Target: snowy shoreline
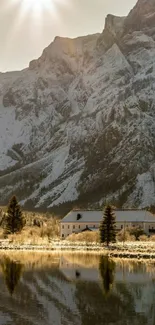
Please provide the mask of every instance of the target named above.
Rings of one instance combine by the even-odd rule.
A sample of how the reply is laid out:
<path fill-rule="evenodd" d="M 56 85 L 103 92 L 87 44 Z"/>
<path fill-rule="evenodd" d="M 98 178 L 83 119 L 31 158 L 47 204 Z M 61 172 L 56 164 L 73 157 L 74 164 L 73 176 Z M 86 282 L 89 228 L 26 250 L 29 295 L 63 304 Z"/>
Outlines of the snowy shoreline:
<path fill-rule="evenodd" d="M 99 244 L 94 243 L 76 242 L 75 243 L 58 241 L 56 242 L 52 242 L 47 245 L 38 245 L 26 244 L 4 243 L 0 245 L 0 251 L 26 251 L 33 252 L 31 251 L 58 253 L 64 252 L 77 254 L 77 253 L 97 255 L 99 254 L 107 256 L 111 258 L 117 258 L 138 259 L 136 260 L 143 259 L 155 260 L 155 242 L 133 242 L 119 243 L 111 245 L 108 248 Z"/>

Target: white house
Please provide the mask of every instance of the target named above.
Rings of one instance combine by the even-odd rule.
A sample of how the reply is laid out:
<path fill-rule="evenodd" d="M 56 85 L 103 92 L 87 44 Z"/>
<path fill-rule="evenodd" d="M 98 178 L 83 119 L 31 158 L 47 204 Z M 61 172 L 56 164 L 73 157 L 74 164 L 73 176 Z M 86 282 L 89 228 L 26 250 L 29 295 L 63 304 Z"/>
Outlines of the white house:
<path fill-rule="evenodd" d="M 73 210 L 66 215 L 61 221 L 61 238 L 65 238 L 69 235 L 73 233 L 77 233 L 82 232 L 87 230 L 94 231 L 98 230 L 101 221 L 103 217 L 103 211 L 81 210 Z M 142 210 L 119 210 L 115 209 L 114 213 L 116 217 L 116 227 L 118 231 L 124 228 L 139 226 L 143 228 L 146 233 L 147 234 L 155 232 L 155 216 L 148 211 Z"/>

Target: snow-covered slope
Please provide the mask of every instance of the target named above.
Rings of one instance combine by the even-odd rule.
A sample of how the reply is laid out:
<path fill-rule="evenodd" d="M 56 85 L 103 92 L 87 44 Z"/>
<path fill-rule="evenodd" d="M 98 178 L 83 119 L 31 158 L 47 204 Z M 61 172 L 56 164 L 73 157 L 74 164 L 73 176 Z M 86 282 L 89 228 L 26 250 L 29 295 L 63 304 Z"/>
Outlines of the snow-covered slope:
<path fill-rule="evenodd" d="M 13 72 L 0 75 L 0 203 L 5 203 L 14 192 L 25 206 L 40 208 L 51 208 L 64 204 L 69 208 L 73 204 L 102 204 L 107 197 L 117 204 L 129 206 L 134 205 L 142 207 L 155 204 L 155 78 L 155 0 L 140 0 L 127 17 L 115 17 L 108 14 L 103 33 L 71 39 L 56 37 L 53 43 L 46 48 L 40 58 L 31 62 L 28 68 L 20 72 Z"/>

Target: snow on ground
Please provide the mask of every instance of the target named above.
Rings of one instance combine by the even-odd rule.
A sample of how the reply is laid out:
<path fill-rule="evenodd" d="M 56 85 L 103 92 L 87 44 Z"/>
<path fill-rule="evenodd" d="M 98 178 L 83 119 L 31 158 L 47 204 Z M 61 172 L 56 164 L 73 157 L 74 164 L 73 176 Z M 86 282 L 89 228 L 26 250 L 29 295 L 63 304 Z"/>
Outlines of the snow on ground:
<path fill-rule="evenodd" d="M 70 146 L 66 146 L 68 147 L 61 147 L 57 150 L 53 151 L 51 155 L 51 164 L 50 169 L 51 167 L 50 174 L 41 182 L 40 187 L 40 188 L 44 187 L 48 187 L 48 186 L 62 175 L 65 169 L 66 163 L 66 161 L 68 158 Z M 48 165 L 48 169 L 49 171 L 49 167 Z"/>
<path fill-rule="evenodd" d="M 148 206 L 155 205 L 155 185 L 154 178 L 153 174 L 149 171 L 149 172 L 139 175 L 137 177 L 135 189 L 128 199 L 128 202 L 126 202 L 130 205 L 132 205 L 132 201 L 133 202 L 139 201 L 139 206 L 140 208 L 144 208 Z"/>
<path fill-rule="evenodd" d="M 23 201 L 22 200 L 23 205 L 25 203 L 27 199 L 32 199 L 37 198 L 42 188 L 47 188 L 56 180 L 62 175 L 66 168 L 66 160 L 68 159 L 69 151 L 70 146 L 64 146 L 66 147 L 61 147 L 57 150 L 53 151 L 49 156 L 41 161 L 40 162 L 40 163 L 43 167 L 44 171 L 48 176 L 43 179 L 43 181 L 41 181 L 38 189 L 33 192 L 33 194 Z M 44 167 L 45 163 L 48 166 Z"/>
<path fill-rule="evenodd" d="M 12 148 L 13 144 L 21 144 L 19 143 L 27 144 L 30 142 L 31 126 L 30 124 L 23 120 L 21 121 L 17 120 L 15 116 L 15 109 L 12 107 L 8 108 L 0 107 L 0 157 L 2 158 L 0 164 L 0 168 L 1 170 L 6 169 L 6 166 L 9 167 L 14 164 L 14 161 L 7 156 L 7 151 Z M 24 124 L 24 128 L 23 130 L 23 126 Z"/>
<path fill-rule="evenodd" d="M 0 312 L 0 325 L 5 325 L 11 323 L 11 317 L 10 316 L 6 314 L 1 311 Z"/>
<path fill-rule="evenodd" d="M 46 201 L 46 200 L 51 198 L 52 203 L 47 207 L 52 207 L 68 201 L 73 201 L 77 199 L 79 194 L 77 191 L 76 186 L 77 188 L 78 183 L 83 172 L 83 169 L 81 169 L 81 170 L 77 172 L 63 181 L 57 186 L 55 186 L 53 190 L 47 191 L 47 193 L 46 194 L 42 196 L 38 203 L 37 202 L 36 208 L 38 207 Z"/>
<path fill-rule="evenodd" d="M 84 170 L 82 169 L 69 178 L 63 182 L 51 192 L 51 195 L 56 193 L 56 191 L 60 191 L 59 193 L 62 193 L 57 199 L 53 201 L 51 205 L 49 205 L 49 208 L 60 204 L 69 201 L 73 201 L 77 199 L 79 195 L 79 194 L 77 191 L 77 186 L 81 176 Z M 60 189 L 63 188 L 63 192 L 61 192 Z"/>
<path fill-rule="evenodd" d="M 153 45 L 151 46 L 155 46 L 155 43 L 152 37 L 150 37 L 142 32 L 141 31 L 137 31 L 133 33 L 132 34 L 132 38 L 129 39 L 131 40 L 128 40 L 127 44 L 134 45 L 132 44 L 137 44 L 138 42 L 143 43 L 148 43 Z"/>
<path fill-rule="evenodd" d="M 6 169 L 6 165 L 7 167 L 11 167 L 15 165 L 16 165 L 17 161 L 14 160 L 4 154 L 0 154 L 0 171 L 2 171 Z"/>

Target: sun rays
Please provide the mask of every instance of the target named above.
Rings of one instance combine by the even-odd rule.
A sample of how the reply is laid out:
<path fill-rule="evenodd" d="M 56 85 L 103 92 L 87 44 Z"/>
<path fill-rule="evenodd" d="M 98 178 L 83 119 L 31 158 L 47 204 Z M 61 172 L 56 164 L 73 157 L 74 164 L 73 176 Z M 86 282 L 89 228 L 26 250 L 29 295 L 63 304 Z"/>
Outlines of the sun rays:
<path fill-rule="evenodd" d="M 52 15 L 53 16 L 57 15 L 58 8 L 60 7 L 64 7 L 68 6 L 71 1 L 69 0 L 10 0 L 10 8 L 13 6 L 15 6 L 19 8 L 20 15 L 23 16 L 29 15 L 30 16 L 39 16 L 41 17 L 45 12 Z M 9 10 L 9 5 L 7 7 Z"/>
<path fill-rule="evenodd" d="M 55 6 L 56 1 L 54 0 L 20 0 L 20 4 L 23 11 L 26 13 L 26 12 L 30 12 L 34 14 L 40 14 L 45 10 L 51 11 L 52 14 L 53 10 L 54 12 Z"/>
<path fill-rule="evenodd" d="M 14 42 L 14 40 L 23 30 L 27 29 L 31 35 L 39 36 L 43 37 L 44 27 L 46 25 L 46 21 L 51 21 L 51 26 L 55 25 L 56 26 L 62 26 L 61 19 L 59 12 L 60 8 L 70 6 L 71 2 L 70 0 L 9 0 L 5 5 L 3 9 L 5 12 L 17 12 L 12 18 L 12 23 L 11 28 L 8 34 L 8 38 L 6 40 L 6 46 L 10 47 L 10 44 Z"/>

